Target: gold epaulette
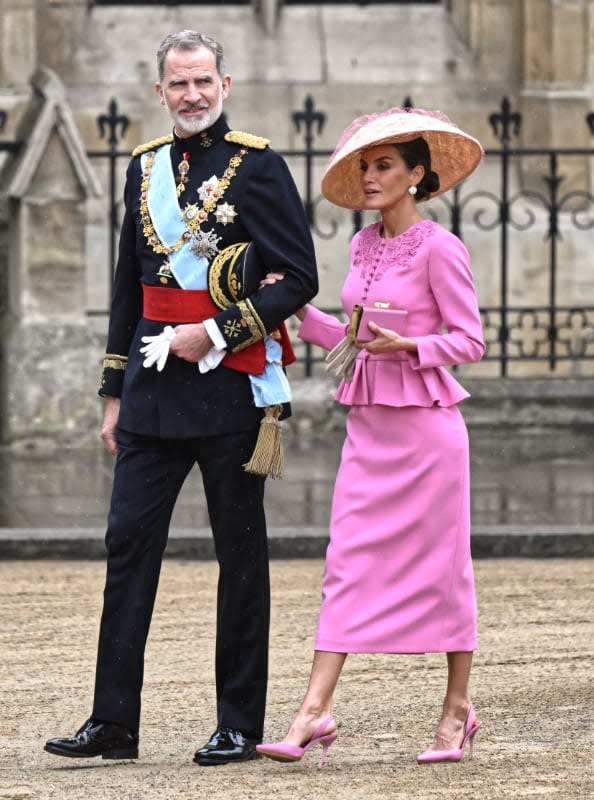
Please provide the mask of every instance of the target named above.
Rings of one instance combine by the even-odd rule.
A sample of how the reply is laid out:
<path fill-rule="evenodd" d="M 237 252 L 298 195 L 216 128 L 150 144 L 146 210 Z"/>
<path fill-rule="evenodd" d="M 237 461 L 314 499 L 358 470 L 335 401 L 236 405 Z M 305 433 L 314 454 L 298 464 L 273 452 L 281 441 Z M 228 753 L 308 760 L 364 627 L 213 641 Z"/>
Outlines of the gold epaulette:
<path fill-rule="evenodd" d="M 171 143 L 173 140 L 173 134 L 168 134 L 168 135 L 160 137 L 138 146 L 134 149 L 132 155 L 137 156 L 149 151 L 154 150 L 161 146 L 165 144 Z"/>
<path fill-rule="evenodd" d="M 257 149 L 265 149 L 270 144 L 270 140 L 265 138 L 241 131 L 229 131 L 225 136 L 226 141 Z"/>

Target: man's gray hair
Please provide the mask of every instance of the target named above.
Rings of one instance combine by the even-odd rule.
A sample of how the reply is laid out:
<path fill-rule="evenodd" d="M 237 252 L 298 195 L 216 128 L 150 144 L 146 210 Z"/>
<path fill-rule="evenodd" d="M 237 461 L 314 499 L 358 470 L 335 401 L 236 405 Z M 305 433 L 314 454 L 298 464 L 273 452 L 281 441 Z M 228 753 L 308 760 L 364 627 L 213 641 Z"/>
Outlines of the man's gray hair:
<path fill-rule="evenodd" d="M 217 71 L 222 79 L 225 74 L 225 69 L 223 49 L 220 43 L 213 38 L 193 30 L 185 30 L 171 34 L 164 38 L 159 47 L 157 53 L 157 61 L 159 80 L 162 81 L 164 73 L 164 63 L 168 52 L 172 49 L 184 51 L 193 51 L 198 49 L 204 47 L 211 51 L 215 57 Z"/>

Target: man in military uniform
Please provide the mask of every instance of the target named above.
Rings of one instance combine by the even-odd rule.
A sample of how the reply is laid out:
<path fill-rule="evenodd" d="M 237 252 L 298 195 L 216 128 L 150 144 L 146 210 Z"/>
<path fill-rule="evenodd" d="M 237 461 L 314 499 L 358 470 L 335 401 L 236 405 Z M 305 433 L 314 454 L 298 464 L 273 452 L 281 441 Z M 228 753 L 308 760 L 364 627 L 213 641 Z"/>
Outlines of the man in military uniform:
<path fill-rule="evenodd" d="M 219 566 L 216 653 L 217 729 L 193 759 L 200 765 L 215 765 L 255 758 L 255 745 L 262 740 L 267 680 L 269 613 L 270 607 L 267 538 L 263 502 L 265 474 L 275 468 L 258 468 L 256 453 L 264 421 L 275 423 L 290 398 L 282 367 L 292 356 L 283 321 L 315 295 L 318 287 L 313 246 L 302 203 L 284 160 L 262 138 L 229 129 L 221 111 L 232 82 L 224 70 L 222 47 L 214 40 L 190 30 L 168 36 L 159 46 L 157 95 L 174 122 L 173 134 L 137 148 L 127 170 L 125 205 L 100 394 L 106 399 L 101 438 L 116 460 L 106 540 L 108 559 L 92 715 L 73 737 L 48 740 L 45 751 L 69 757 L 137 758 L 144 653 L 172 511 L 183 483 L 195 463 L 200 467 Z M 283 273 L 283 281 L 259 284 L 268 272 Z"/>

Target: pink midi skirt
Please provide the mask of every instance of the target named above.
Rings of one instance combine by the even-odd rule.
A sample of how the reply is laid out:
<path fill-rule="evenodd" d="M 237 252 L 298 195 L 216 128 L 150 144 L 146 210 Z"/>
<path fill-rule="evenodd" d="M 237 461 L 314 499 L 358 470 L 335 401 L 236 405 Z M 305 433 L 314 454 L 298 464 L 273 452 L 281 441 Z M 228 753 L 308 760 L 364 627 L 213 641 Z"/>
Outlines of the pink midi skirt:
<path fill-rule="evenodd" d="M 471 651 L 477 648 L 475 588 L 470 550 L 470 505 L 468 435 L 459 407 L 395 407 L 377 406 L 352 406 L 347 417 L 347 431 L 333 497 L 330 532 L 322 590 L 323 595 L 315 647 L 319 650 L 348 653 L 409 653 Z"/>

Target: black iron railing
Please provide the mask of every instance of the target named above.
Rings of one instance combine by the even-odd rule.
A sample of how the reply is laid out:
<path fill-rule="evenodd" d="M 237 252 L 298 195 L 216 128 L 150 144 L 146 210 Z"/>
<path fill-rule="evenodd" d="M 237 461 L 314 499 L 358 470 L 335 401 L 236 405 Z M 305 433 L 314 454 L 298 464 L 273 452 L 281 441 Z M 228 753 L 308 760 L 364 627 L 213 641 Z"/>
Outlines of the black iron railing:
<path fill-rule="evenodd" d="M 521 131 L 522 118 L 505 97 L 499 111 L 490 115 L 489 122 L 501 148 L 485 150 L 485 163 L 496 166 L 496 175 L 491 175 L 489 185 L 496 186 L 495 190 L 482 189 L 477 180 L 471 180 L 429 204 L 426 214 L 439 221 L 467 243 L 472 257 L 474 251 L 484 259 L 485 248 L 489 249 L 497 270 L 495 301 L 481 307 L 488 349 L 484 361 L 496 362 L 499 376 L 507 376 L 511 363 L 528 362 L 546 366 L 548 372 L 554 372 L 561 362 L 594 362 L 594 264 L 591 258 L 594 200 L 590 183 L 594 166 L 594 148 L 530 148 L 512 146 Z M 299 118 L 305 129 L 306 149 L 284 153 L 288 158 L 305 158 L 307 176 L 312 174 L 312 160 L 329 155 L 312 149 L 312 128 L 322 128 L 326 118 L 316 112 L 310 98 Z M 336 218 L 320 222 L 318 211 L 323 198 L 308 186 L 304 199 L 314 234 L 323 239 L 335 237 L 339 227 Z M 316 348 L 301 344 L 305 375 L 310 375 L 325 355 Z M 580 264 L 579 289 L 572 293 L 560 288 L 561 268 L 566 268 L 571 259 L 572 270 L 565 270 L 565 284 L 570 272 L 576 273 L 576 264 Z M 539 273 L 532 281 L 533 287 L 517 285 L 521 271 L 518 258 L 532 264 L 526 272 Z M 563 190 L 568 181 L 561 168 L 571 170 L 572 163 L 581 162 L 581 186 L 572 178 L 569 189 Z M 362 215 L 355 211 L 352 216 L 352 232 L 361 228 Z M 537 257 L 528 258 L 521 255 L 528 249 L 541 249 L 545 250 Z M 594 136 L 594 116 L 594 111 L 586 116 L 586 123 Z M 559 252 L 565 241 L 570 240 L 565 254 Z M 408 97 L 402 105 L 412 107 L 412 101 Z"/>
<path fill-rule="evenodd" d="M 493 266 L 493 285 L 489 287 L 489 301 L 481 307 L 488 349 L 484 362 L 493 362 L 496 374 L 508 376 L 511 364 L 527 362 L 543 365 L 553 374 L 562 362 L 570 362 L 578 369 L 587 362 L 594 362 L 594 265 L 591 257 L 594 222 L 594 197 L 591 190 L 594 172 L 594 148 L 541 148 L 519 147 L 514 144 L 521 132 L 522 118 L 505 97 L 499 110 L 488 117 L 499 146 L 485 151 L 485 168 L 492 170 L 485 188 L 474 176 L 455 190 L 429 203 L 427 213 L 463 239 L 476 259 L 488 253 Z M 303 147 L 281 153 L 302 177 L 300 190 L 314 237 L 321 242 L 340 236 L 340 210 L 329 206 L 319 192 L 319 175 L 331 151 L 315 147 L 326 121 L 326 113 L 316 109 L 312 97 L 306 97 L 303 108 L 291 115 L 296 132 L 303 135 Z M 122 170 L 118 169 L 120 159 L 129 159 L 130 151 L 119 148 L 131 120 L 119 112 L 116 100 L 110 100 L 108 112 L 97 117 L 100 136 L 107 140 L 107 149 L 89 151 L 89 158 L 108 161 L 107 213 L 109 242 L 107 249 L 108 286 L 112 285 L 121 207 Z M 325 356 L 313 347 L 297 344 L 305 375 L 312 375 Z M 352 212 L 349 229 L 352 234 L 363 226 L 365 214 Z M 0 141 L 0 149 L 17 153 L 20 143 Z M 584 119 L 594 137 L 594 111 Z M 0 132 L 6 120 L 6 113 L 0 110 Z M 530 265 L 528 272 L 519 269 L 524 260 Z M 564 286 L 571 280 L 576 284 L 570 292 Z M 411 99 L 406 97 L 403 106 L 414 107 Z M 523 256 L 525 252 L 541 250 L 538 255 Z M 89 313 L 107 314 L 107 308 Z M 346 256 L 347 241 L 340 243 Z"/>
<path fill-rule="evenodd" d="M 119 229 L 118 202 L 116 166 L 118 158 L 130 158 L 129 151 L 118 151 L 118 143 L 125 135 L 130 123 L 129 117 L 118 113 L 117 103 L 113 98 L 108 105 L 108 114 L 102 114 L 97 119 L 100 137 L 103 139 L 107 136 L 108 151 L 88 151 L 89 158 L 108 158 L 109 172 L 108 194 L 109 210 L 109 247 L 108 252 L 109 286 L 113 285 L 114 272 L 116 255 L 116 245 Z"/>

